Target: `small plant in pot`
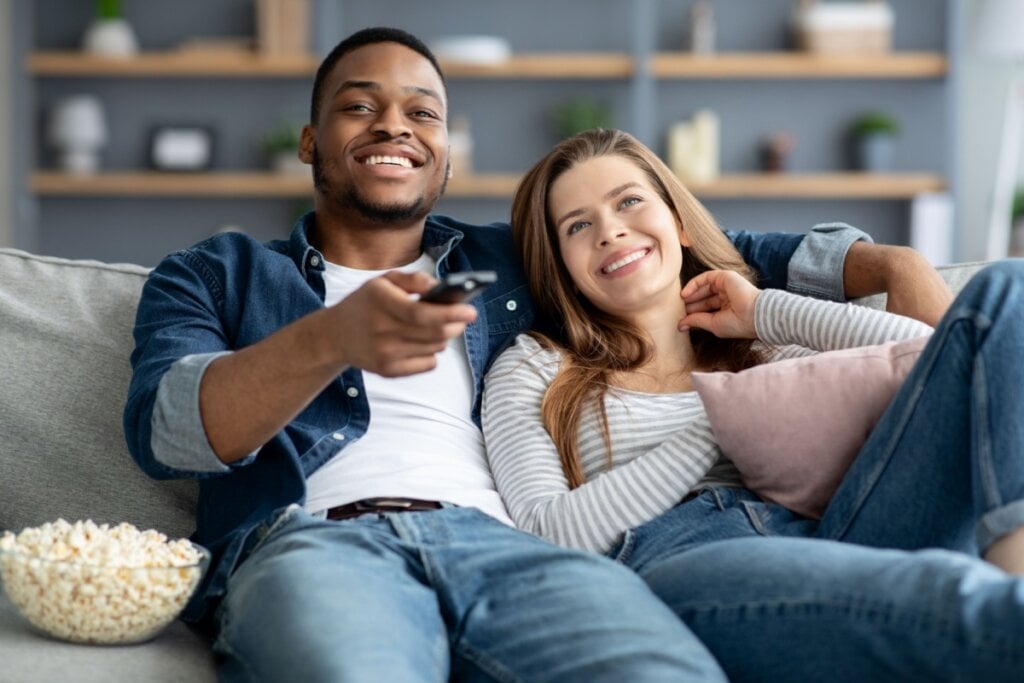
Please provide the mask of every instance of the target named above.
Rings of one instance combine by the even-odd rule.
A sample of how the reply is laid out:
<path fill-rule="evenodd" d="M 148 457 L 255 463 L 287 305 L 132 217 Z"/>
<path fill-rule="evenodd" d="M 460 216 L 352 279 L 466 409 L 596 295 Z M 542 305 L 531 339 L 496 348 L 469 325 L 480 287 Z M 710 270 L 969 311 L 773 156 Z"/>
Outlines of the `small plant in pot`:
<path fill-rule="evenodd" d="M 83 50 L 87 52 L 108 57 L 117 57 L 124 58 L 134 56 L 138 51 L 138 42 L 131 26 L 122 16 L 120 0 L 95 0 L 95 18 L 86 31 L 83 37 Z"/>
<path fill-rule="evenodd" d="M 298 157 L 298 152 L 301 134 L 301 125 L 284 122 L 271 129 L 262 139 L 262 149 L 269 159 L 271 167 L 277 172 L 286 173 L 299 173 L 307 171 L 307 167 Z"/>
<path fill-rule="evenodd" d="M 854 167 L 859 170 L 870 172 L 883 172 L 891 170 L 893 166 L 894 148 L 895 139 L 900 135 L 900 123 L 890 114 L 879 111 L 863 113 L 851 122 L 849 128 L 849 140 L 851 145 Z"/>
<path fill-rule="evenodd" d="M 568 138 L 585 130 L 596 128 L 611 128 L 613 124 L 611 110 L 606 104 L 587 98 L 573 98 L 555 107 L 552 111 L 552 116 L 555 130 L 560 139 Z"/>

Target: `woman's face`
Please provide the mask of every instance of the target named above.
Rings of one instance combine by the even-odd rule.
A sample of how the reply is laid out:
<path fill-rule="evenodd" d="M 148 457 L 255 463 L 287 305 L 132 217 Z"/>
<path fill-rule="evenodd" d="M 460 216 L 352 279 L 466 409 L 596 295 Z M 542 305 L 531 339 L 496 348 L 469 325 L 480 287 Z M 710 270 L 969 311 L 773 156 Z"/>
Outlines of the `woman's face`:
<path fill-rule="evenodd" d="M 629 318 L 647 309 L 669 302 L 678 305 L 682 259 L 681 245 L 689 244 L 669 206 L 664 202 L 643 171 L 631 161 L 619 155 L 605 155 L 578 164 L 558 177 L 549 189 L 548 212 L 555 225 L 561 256 L 577 288 L 592 304 L 609 313 Z"/>

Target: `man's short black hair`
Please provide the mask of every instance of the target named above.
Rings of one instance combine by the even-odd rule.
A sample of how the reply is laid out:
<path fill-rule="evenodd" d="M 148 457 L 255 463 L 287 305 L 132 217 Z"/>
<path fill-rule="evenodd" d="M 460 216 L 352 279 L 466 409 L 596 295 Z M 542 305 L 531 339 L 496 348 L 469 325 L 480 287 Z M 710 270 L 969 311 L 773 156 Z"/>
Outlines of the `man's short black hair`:
<path fill-rule="evenodd" d="M 372 27 L 357 31 L 343 40 L 324 58 L 317 71 L 313 88 L 310 115 L 310 123 L 315 126 L 321 102 L 323 83 L 338 61 L 346 54 L 356 49 L 367 45 L 386 42 L 394 42 L 405 46 L 421 55 L 432 64 L 444 84 L 444 75 L 435 56 L 425 43 L 415 36 L 403 30 L 389 27 Z"/>

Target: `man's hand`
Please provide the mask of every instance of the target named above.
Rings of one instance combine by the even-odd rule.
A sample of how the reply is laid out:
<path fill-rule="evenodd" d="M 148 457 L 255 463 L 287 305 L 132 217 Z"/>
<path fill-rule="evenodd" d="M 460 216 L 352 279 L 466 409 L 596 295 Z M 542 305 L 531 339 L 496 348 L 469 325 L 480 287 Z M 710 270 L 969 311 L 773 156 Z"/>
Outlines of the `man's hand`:
<path fill-rule="evenodd" d="M 444 350 L 449 340 L 461 334 L 476 317 L 476 309 L 468 304 L 435 304 L 417 302 L 409 294 L 423 294 L 437 281 L 423 273 L 391 272 L 371 280 L 333 307 L 331 314 L 335 324 L 331 334 L 341 353 L 344 365 L 352 366 L 384 376 L 395 377 L 428 371 L 436 367 L 436 354 Z"/>
<path fill-rule="evenodd" d="M 933 326 L 937 324 L 953 300 L 953 294 L 940 275 L 919 252 L 909 247 L 871 244 L 857 241 L 849 248 L 844 267 L 844 285 L 847 299 L 881 293 L 887 293 L 886 310 L 919 320 Z"/>
<path fill-rule="evenodd" d="M 679 324 L 680 331 L 696 328 L 707 330 L 721 338 L 733 338 L 752 339 L 756 338 L 754 319 L 755 302 L 761 291 L 734 271 L 715 270 L 705 272 L 691 279 L 680 292 L 686 306 L 686 314 Z"/>

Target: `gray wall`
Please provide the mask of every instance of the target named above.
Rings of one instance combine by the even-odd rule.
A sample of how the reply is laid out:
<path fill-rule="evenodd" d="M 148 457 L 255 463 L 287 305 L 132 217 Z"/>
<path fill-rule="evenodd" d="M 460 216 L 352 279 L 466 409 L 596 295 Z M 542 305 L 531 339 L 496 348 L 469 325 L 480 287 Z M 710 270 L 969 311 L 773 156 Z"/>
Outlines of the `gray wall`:
<path fill-rule="evenodd" d="M 588 95 L 611 104 L 618 125 L 639 134 L 660 153 L 668 125 L 702 107 L 716 108 L 723 122 L 722 160 L 724 173 L 754 170 L 758 140 L 767 132 L 791 129 L 800 136 L 789 165 L 794 170 L 839 170 L 846 166 L 842 132 L 848 119 L 865 108 L 882 105 L 904 120 L 905 133 L 899 143 L 897 169 L 934 171 L 954 178 L 954 150 L 936 142 L 956 140 L 950 105 L 953 81 L 658 81 L 496 81 L 453 79 L 450 85 L 451 114 L 467 114 L 474 123 L 474 166 L 480 171 L 522 171 L 556 141 L 547 114 L 554 105 L 571 95 Z M 305 118 L 311 79 L 31 79 L 19 72 L 16 85 L 24 133 L 17 137 L 16 176 L 23 178 L 30 168 L 52 166 L 51 152 L 40 142 L 45 111 L 59 97 L 84 90 L 103 97 L 114 137 L 104 154 L 105 169 L 144 168 L 149 131 L 159 123 L 204 123 L 217 129 L 215 168 L 242 169 L 265 165 L 257 142 L 265 130 L 281 119 Z M 501 33 L 521 52 L 590 50 L 632 52 L 645 47 L 662 50 L 682 47 L 690 0 L 444 0 L 315 0 L 314 48 L 321 55 L 343 36 L 366 25 L 397 24 L 428 40 L 452 33 Z M 304 203 L 279 200 L 33 198 L 26 192 L 18 244 L 44 253 L 154 264 L 165 252 L 188 245 L 225 225 L 241 226 L 261 239 L 285 235 Z M 907 242 L 908 201 L 713 200 L 707 204 L 725 226 L 740 229 L 803 231 L 819 221 L 845 220 L 867 229 L 881 242 Z M 168 49 L 195 35 L 248 37 L 253 31 L 252 0 L 134 0 L 123 5 L 144 50 Z M 715 0 L 720 51 L 781 49 L 787 45 L 786 22 L 793 0 Z M 17 1 L 14 20 L 17 35 L 25 37 L 17 65 L 30 42 L 37 49 L 74 49 L 90 17 L 91 3 L 74 0 Z M 897 16 L 894 41 L 899 50 L 949 50 L 946 9 L 958 0 L 892 0 Z M 507 200 L 443 200 L 438 210 L 481 222 L 507 218 Z M 656 112 L 642 106 L 635 94 L 652 93 L 658 104 Z M 656 12 L 655 21 L 640 31 L 632 22 Z"/>
<path fill-rule="evenodd" d="M 13 96 L 12 81 L 6 76 L 13 72 L 13 45 L 11 31 L 11 0 L 0 0 L 0 57 L 0 246 L 10 246 L 14 244 L 13 230 L 15 223 L 15 214 L 13 210 L 14 192 L 13 182 L 14 172 L 12 141 L 12 123 L 8 104 L 12 101 Z"/>

